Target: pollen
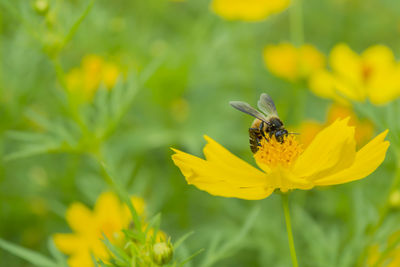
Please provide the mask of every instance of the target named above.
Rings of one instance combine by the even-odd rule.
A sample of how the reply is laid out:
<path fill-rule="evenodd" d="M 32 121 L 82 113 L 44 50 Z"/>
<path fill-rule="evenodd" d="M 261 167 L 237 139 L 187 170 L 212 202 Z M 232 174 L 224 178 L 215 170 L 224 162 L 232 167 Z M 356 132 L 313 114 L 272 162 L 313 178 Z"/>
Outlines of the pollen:
<path fill-rule="evenodd" d="M 294 135 L 290 135 L 287 137 L 285 137 L 284 141 L 281 143 L 276 140 L 274 136 L 268 139 L 268 141 L 264 139 L 261 142 L 261 146 L 258 151 L 254 155 L 256 161 L 263 163 L 272 168 L 278 166 L 289 167 L 297 158 L 303 151 L 302 145 L 298 143 Z"/>

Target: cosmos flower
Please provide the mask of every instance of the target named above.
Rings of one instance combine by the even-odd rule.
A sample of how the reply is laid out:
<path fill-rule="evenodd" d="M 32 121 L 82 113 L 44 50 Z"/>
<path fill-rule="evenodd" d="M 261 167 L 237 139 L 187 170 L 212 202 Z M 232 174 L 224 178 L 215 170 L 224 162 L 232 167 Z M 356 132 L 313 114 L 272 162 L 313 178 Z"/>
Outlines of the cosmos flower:
<path fill-rule="evenodd" d="M 289 6 L 290 0 L 213 0 L 211 4 L 211 9 L 218 15 L 228 20 L 256 21 L 260 21 L 265 19 L 271 15 L 281 12 Z"/>
<path fill-rule="evenodd" d="M 263 55 L 265 64 L 268 70 L 273 74 L 281 78 L 294 82 L 298 81 L 302 79 L 307 79 L 312 73 L 325 67 L 325 56 L 312 45 L 306 44 L 299 47 L 296 47 L 289 43 L 283 43 L 276 45 L 267 45 L 264 49 Z"/>
<path fill-rule="evenodd" d="M 331 71 L 323 70 L 315 73 L 310 80 L 310 89 L 317 95 L 321 97 L 334 99 L 343 102 L 349 100 L 362 102 L 368 99 L 375 105 L 384 104 L 400 96 L 400 64 L 396 62 L 393 53 L 388 47 L 381 45 L 372 46 L 367 49 L 360 55 L 351 50 L 346 44 L 338 44 L 332 50 L 330 54 L 330 63 Z"/>
<path fill-rule="evenodd" d="M 335 103 L 330 106 L 325 123 L 321 123 L 316 121 L 311 120 L 303 122 L 300 126 L 298 130 L 301 134 L 299 137 L 300 141 L 306 146 L 311 143 L 313 139 L 323 128 L 332 123 L 336 120 L 341 118 L 342 119 L 349 117 L 349 125 L 355 127 L 355 138 L 357 145 L 363 145 L 368 142 L 373 135 L 374 129 L 374 125 L 369 120 L 365 119 L 361 119 L 357 117 L 357 116 L 351 108 L 347 106 Z"/>
<path fill-rule="evenodd" d="M 384 140 L 388 130 L 381 133 L 358 151 L 356 151 L 356 143 L 354 137 L 354 127 L 348 126 L 348 118 L 338 120 L 318 133 L 309 146 L 304 149 L 296 139 L 296 135 L 290 135 L 281 143 L 277 142 L 273 136 L 268 142 L 262 139 L 260 149 L 253 155 L 260 170 L 235 156 L 211 138 L 206 135 L 207 144 L 204 149 L 205 160 L 173 148 L 175 154 L 171 156 L 175 164 L 179 167 L 187 182 L 194 185 L 201 190 L 217 196 L 230 197 L 252 200 L 262 199 L 267 197 L 278 188 L 282 193 L 295 189 L 309 190 L 316 186 L 325 186 L 345 183 L 361 179 L 372 173 L 384 160 L 390 142 Z"/>
<path fill-rule="evenodd" d="M 115 64 L 110 62 L 106 62 L 103 58 L 97 55 L 88 55 L 83 58 L 81 66 L 76 68 L 71 69 L 66 75 L 66 81 L 67 89 L 72 93 L 80 95 L 85 99 L 91 99 L 96 91 L 99 87 L 102 82 L 108 90 L 109 90 L 115 86 L 118 77 L 121 73 L 120 68 Z"/>
<path fill-rule="evenodd" d="M 97 200 L 93 211 L 81 203 L 75 203 L 70 206 L 66 213 L 66 220 L 74 233 L 56 234 L 53 236 L 55 244 L 60 251 L 70 256 L 67 263 L 71 267 L 93 267 L 91 252 L 96 259 L 106 261 L 111 257 L 102 241 L 103 232 L 111 242 L 115 244 L 123 240 L 123 233 L 120 231 L 127 228 L 131 221 L 131 217 L 128 208 L 120 202 L 115 194 L 107 192 L 100 195 Z M 145 204 L 143 198 L 132 197 L 131 200 L 139 216 L 143 216 Z"/>

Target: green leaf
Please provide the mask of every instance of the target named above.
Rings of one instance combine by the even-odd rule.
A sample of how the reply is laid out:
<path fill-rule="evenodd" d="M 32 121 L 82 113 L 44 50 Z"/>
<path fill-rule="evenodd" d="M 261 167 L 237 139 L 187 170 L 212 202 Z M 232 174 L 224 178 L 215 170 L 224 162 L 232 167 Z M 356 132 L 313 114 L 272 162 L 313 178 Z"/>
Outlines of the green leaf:
<path fill-rule="evenodd" d="M 67 263 L 66 258 L 57 248 L 54 243 L 53 238 L 49 238 L 48 241 L 48 248 L 53 258 L 57 261 L 57 265 L 61 267 L 68 267 Z"/>
<path fill-rule="evenodd" d="M 0 247 L 12 254 L 21 258 L 27 261 L 36 266 L 45 267 L 54 267 L 58 266 L 56 263 L 49 258 L 42 255 L 34 251 L 25 248 L 20 246 L 15 245 L 11 243 L 0 238 Z"/>
<path fill-rule="evenodd" d="M 201 253 L 206 249 L 203 248 L 194 253 L 190 256 L 184 260 L 180 263 L 179 264 L 178 266 L 183 266 L 190 261 L 195 257 Z"/>
<path fill-rule="evenodd" d="M 218 245 L 220 236 L 218 234 L 215 238 L 211 244 L 207 254 L 201 266 L 211 266 L 218 261 L 229 256 L 238 248 L 242 241 L 246 236 L 250 229 L 252 227 L 256 220 L 260 211 L 260 206 L 255 206 L 248 216 L 246 222 L 236 236 L 231 240 L 227 241 L 224 245 L 220 246 Z M 217 247 L 220 250 L 215 251 Z"/>
<path fill-rule="evenodd" d="M 175 250 L 188 238 L 193 234 L 194 234 L 194 231 L 190 231 L 192 232 L 187 233 L 177 240 L 174 244 L 174 250 Z"/>
<path fill-rule="evenodd" d="M 139 232 L 143 231 L 142 230 L 142 225 L 141 220 L 138 214 L 131 201 L 128 193 L 125 188 L 121 186 L 119 182 L 111 175 L 111 172 L 108 167 L 101 158 L 98 158 L 99 162 L 110 183 L 115 187 L 116 192 L 123 202 L 127 205 L 132 216 L 133 221 L 135 226 L 135 229 Z"/>
<path fill-rule="evenodd" d="M 153 233 L 152 240 L 154 244 L 156 237 L 156 236 L 159 230 L 161 222 L 161 214 L 159 213 L 153 217 L 150 221 L 146 228 L 145 232 L 145 236 L 147 236 L 149 231 L 152 229 L 153 229 Z"/>
<path fill-rule="evenodd" d="M 129 265 L 130 259 L 128 255 L 126 254 L 124 250 L 112 244 L 104 234 L 104 233 L 102 234 L 103 238 L 103 242 L 111 253 L 114 255 L 114 260 L 123 265 Z"/>
<path fill-rule="evenodd" d="M 27 146 L 22 149 L 21 150 L 10 153 L 4 157 L 4 160 L 7 161 L 28 157 L 45 153 L 50 152 L 56 151 L 59 147 L 59 145 L 57 144 L 40 144 L 36 145 L 31 145 Z"/>
<path fill-rule="evenodd" d="M 91 254 L 92 263 L 93 263 L 95 267 L 99 267 L 98 261 L 97 261 L 95 257 L 91 252 L 90 256 Z"/>
<path fill-rule="evenodd" d="M 133 230 L 129 230 L 123 229 L 125 230 L 122 230 L 126 236 L 130 239 L 132 239 L 139 242 L 143 243 L 145 239 L 145 237 L 144 233 L 139 231 Z"/>
<path fill-rule="evenodd" d="M 41 133 L 31 132 L 20 131 L 16 131 L 10 130 L 12 131 L 7 131 L 6 134 L 8 137 L 19 141 L 25 142 L 29 142 L 33 143 L 42 141 L 48 139 L 48 136 L 45 135 Z"/>

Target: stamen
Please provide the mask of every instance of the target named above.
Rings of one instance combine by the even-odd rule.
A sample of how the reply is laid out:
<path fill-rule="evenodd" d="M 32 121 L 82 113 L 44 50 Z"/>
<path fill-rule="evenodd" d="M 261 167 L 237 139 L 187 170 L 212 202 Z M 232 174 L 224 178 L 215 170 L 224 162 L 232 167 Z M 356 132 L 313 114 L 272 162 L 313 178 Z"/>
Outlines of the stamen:
<path fill-rule="evenodd" d="M 274 136 L 273 136 L 267 141 L 263 139 L 261 142 L 261 146 L 258 151 L 254 155 L 256 161 L 263 163 L 271 167 L 275 167 L 279 165 L 287 167 L 292 164 L 303 151 L 302 145 L 298 143 L 294 135 L 290 135 L 286 137 L 282 143 L 278 142 Z"/>

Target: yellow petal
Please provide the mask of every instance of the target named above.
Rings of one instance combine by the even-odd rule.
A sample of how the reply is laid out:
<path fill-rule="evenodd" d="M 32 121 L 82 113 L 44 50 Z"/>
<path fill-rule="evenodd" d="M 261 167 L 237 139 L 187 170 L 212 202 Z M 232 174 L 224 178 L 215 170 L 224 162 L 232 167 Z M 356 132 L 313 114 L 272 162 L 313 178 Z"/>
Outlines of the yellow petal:
<path fill-rule="evenodd" d="M 389 142 L 384 140 L 388 132 L 388 129 L 380 134 L 362 148 L 357 153 L 353 164 L 348 168 L 336 173 L 326 177 L 320 179 L 315 181 L 315 185 L 332 185 L 345 183 L 364 178 L 370 174 L 378 168 L 385 158 L 386 152 L 389 146 Z"/>
<path fill-rule="evenodd" d="M 286 192 L 290 190 L 297 189 L 307 190 L 312 188 L 314 184 L 310 181 L 306 179 L 300 177 L 296 175 L 288 169 L 280 167 L 277 167 L 272 170 L 267 176 L 268 181 L 273 184 L 275 188 L 279 188 L 281 192 Z"/>
<path fill-rule="evenodd" d="M 211 4 L 211 8 L 215 13 L 224 18 L 230 20 L 257 21 L 265 19 L 272 13 L 277 13 L 285 9 L 289 4 L 289 0 L 249 0 L 245 1 L 241 0 L 213 0 Z"/>
<path fill-rule="evenodd" d="M 80 251 L 82 252 L 72 255 L 68 260 L 68 266 L 71 267 L 93 267 L 94 265 L 89 251 Z"/>
<path fill-rule="evenodd" d="M 245 199 L 261 199 L 266 197 L 273 192 L 273 188 L 267 186 L 266 175 L 242 160 L 238 158 L 209 137 L 205 136 L 205 138 L 208 142 L 204 149 L 206 160 L 194 156 L 178 150 L 172 149 L 175 153 L 172 157 L 175 164 L 179 167 L 187 182 L 194 185 L 200 189 L 214 195 L 228 197 L 233 197 Z"/>
<path fill-rule="evenodd" d="M 95 209 L 96 222 L 101 232 L 105 233 L 110 239 L 114 233 L 118 232 L 125 226 L 124 217 L 123 211 L 121 203 L 115 194 L 110 192 L 106 192 L 101 194 L 96 202 Z"/>
<path fill-rule="evenodd" d="M 392 68 L 381 71 L 377 71 L 374 75 L 372 75 L 368 84 L 368 88 L 367 88 L 370 100 L 373 104 L 378 105 L 386 104 L 387 102 L 392 101 L 396 99 L 400 96 L 400 65 L 397 65 Z"/>
<path fill-rule="evenodd" d="M 311 76 L 309 83 L 310 88 L 312 92 L 321 97 L 326 98 L 334 98 L 336 95 L 335 82 L 335 78 L 332 74 L 325 70 L 321 70 L 316 72 Z"/>
<path fill-rule="evenodd" d="M 308 44 L 301 46 L 299 49 L 299 69 L 301 76 L 307 78 L 314 72 L 321 69 L 325 66 L 325 59 L 324 55 L 317 50 L 314 46 Z"/>
<path fill-rule="evenodd" d="M 354 127 L 347 126 L 349 118 L 341 120 L 338 120 L 320 132 L 314 139 L 302 154 L 298 158 L 293 169 L 293 173 L 300 178 L 307 177 L 307 179 L 311 181 L 319 177 L 328 175 L 333 172 L 337 172 L 337 171 L 347 167 L 354 162 L 355 152 Z"/>
<path fill-rule="evenodd" d="M 301 123 L 300 127 L 295 131 L 301 133 L 299 136 L 299 139 L 303 147 L 307 147 L 312 141 L 318 133 L 322 130 L 323 126 L 322 123 L 320 123 L 316 121 L 313 121 L 309 120 L 311 121 L 306 121 Z"/>
<path fill-rule="evenodd" d="M 265 64 L 268 70 L 275 75 L 279 77 L 287 79 L 294 82 L 298 77 L 298 64 L 297 66 L 298 58 L 298 53 L 296 48 L 292 45 L 288 43 L 284 43 L 277 45 L 269 45 L 264 48 L 263 55 Z"/>
<path fill-rule="evenodd" d="M 362 54 L 363 61 L 366 65 L 370 66 L 374 69 L 372 70 L 381 69 L 385 69 L 393 67 L 395 63 L 395 59 L 393 54 L 391 50 L 387 47 L 383 45 L 374 45 L 365 50 Z"/>
<path fill-rule="evenodd" d="M 117 79 L 120 74 L 120 71 L 117 65 L 112 63 L 108 63 L 108 62 L 104 64 L 102 71 L 103 81 L 108 89 L 110 89 L 114 87 L 116 83 Z"/>
<path fill-rule="evenodd" d="M 62 252 L 68 255 L 79 252 L 86 249 L 86 246 L 82 243 L 85 243 L 85 240 L 81 237 L 75 234 L 56 234 L 53 236 L 53 240 L 57 248 Z"/>
<path fill-rule="evenodd" d="M 346 80 L 346 82 L 350 83 L 352 87 L 358 87 L 362 80 L 361 73 L 361 57 L 350 49 L 346 44 L 337 44 L 332 50 L 330 54 L 330 64 L 334 72 L 342 78 Z"/>
<path fill-rule="evenodd" d="M 365 119 L 361 120 L 357 118 L 357 116 L 350 107 L 336 104 L 332 104 L 328 111 L 327 120 L 328 123 L 331 123 L 340 118 L 343 119 L 350 116 L 349 125 L 355 127 L 355 139 L 358 147 L 359 146 L 363 145 L 372 138 L 374 131 L 374 125 L 370 121 Z"/>
<path fill-rule="evenodd" d="M 76 232 L 80 233 L 84 233 L 91 230 L 94 220 L 92 212 L 84 205 L 80 203 L 74 203 L 70 205 L 70 206 L 67 210 L 66 215 L 66 219 L 71 228 L 72 229 Z"/>
<path fill-rule="evenodd" d="M 326 98 L 330 98 L 344 105 L 348 104 L 348 100 L 364 101 L 366 97 L 366 93 L 360 93 L 360 90 L 353 87 L 342 78 L 325 70 L 321 70 L 315 72 L 310 78 L 309 85 L 312 92 L 321 97 Z"/>

